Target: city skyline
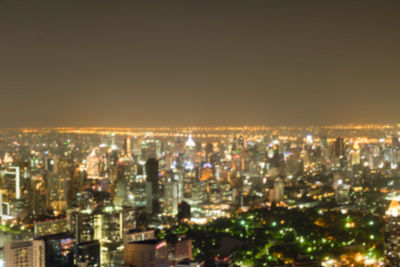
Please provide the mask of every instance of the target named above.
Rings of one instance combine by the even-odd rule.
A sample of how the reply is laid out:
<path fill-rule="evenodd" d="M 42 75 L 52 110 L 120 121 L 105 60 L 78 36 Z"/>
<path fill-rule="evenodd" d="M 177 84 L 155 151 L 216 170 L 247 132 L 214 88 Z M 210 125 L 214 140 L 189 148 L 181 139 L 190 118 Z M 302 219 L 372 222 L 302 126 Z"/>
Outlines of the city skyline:
<path fill-rule="evenodd" d="M 400 1 L 384 0 L 235 1 L 229 0 L 177 1 L 140 1 L 0 0 L 0 267 L 341 267 L 395 267 L 400 265 L 400 57 Z"/>
<path fill-rule="evenodd" d="M 381 266 L 399 261 L 398 234 L 400 155 L 399 125 L 382 125 L 349 125 L 322 127 L 219 127 L 167 128 L 66 128 L 16 129 L 0 131 L 0 215 L 2 222 L 0 232 L 0 266 L 44 266 L 59 267 L 74 266 L 78 263 L 94 267 L 124 266 L 128 265 L 189 267 L 194 266 L 295 266 L 307 264 L 318 267 L 349 266 Z M 141 264 L 137 253 L 145 253 L 149 259 L 156 257 L 158 264 L 152 265 L 150 261 Z M 229 241 L 234 247 L 226 246 Z"/>
<path fill-rule="evenodd" d="M 400 38 L 398 33 L 400 3 L 395 1 L 326 2 L 312 1 L 305 3 L 265 2 L 214 2 L 136 3 L 99 1 L 92 3 L 62 1 L 56 2 L 44 1 L 40 4 L 23 1 L 1 1 L 0 6 L 0 33 L 3 37 L 0 44 L 1 74 L 0 90 L 4 96 L 0 111 L 4 115 L 0 127 L 102 126 L 115 127 L 250 125 L 292 125 L 296 126 L 350 123 L 395 123 L 400 110 L 396 100 L 399 96 Z"/>

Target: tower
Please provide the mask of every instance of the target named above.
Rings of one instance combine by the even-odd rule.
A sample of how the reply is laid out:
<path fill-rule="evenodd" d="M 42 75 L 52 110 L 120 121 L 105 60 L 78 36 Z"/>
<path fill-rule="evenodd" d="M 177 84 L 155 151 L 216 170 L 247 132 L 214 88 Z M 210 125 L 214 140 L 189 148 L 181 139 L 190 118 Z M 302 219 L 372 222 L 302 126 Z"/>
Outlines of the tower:
<path fill-rule="evenodd" d="M 126 155 L 130 155 L 131 153 L 131 137 L 129 136 L 125 138 L 124 143 L 124 151 Z"/>
<path fill-rule="evenodd" d="M 335 156 L 338 157 L 343 157 L 344 155 L 344 138 L 338 137 L 335 142 L 334 149 L 335 147 Z"/>
<path fill-rule="evenodd" d="M 178 212 L 178 181 L 173 177 L 168 177 L 165 184 L 164 197 L 164 201 L 165 212 L 168 214 L 173 215 L 175 216 Z"/>
<path fill-rule="evenodd" d="M 192 140 L 192 135 L 190 134 L 185 144 L 184 151 L 184 165 L 185 169 L 190 169 L 191 171 L 194 167 L 195 157 L 195 149 L 196 145 L 193 139 Z"/>
<path fill-rule="evenodd" d="M 157 214 L 159 211 L 159 202 L 158 198 L 159 184 L 158 170 L 159 166 L 158 160 L 154 159 L 155 158 L 151 158 L 147 160 L 145 167 L 147 177 L 146 180 L 146 212 L 153 215 Z"/>

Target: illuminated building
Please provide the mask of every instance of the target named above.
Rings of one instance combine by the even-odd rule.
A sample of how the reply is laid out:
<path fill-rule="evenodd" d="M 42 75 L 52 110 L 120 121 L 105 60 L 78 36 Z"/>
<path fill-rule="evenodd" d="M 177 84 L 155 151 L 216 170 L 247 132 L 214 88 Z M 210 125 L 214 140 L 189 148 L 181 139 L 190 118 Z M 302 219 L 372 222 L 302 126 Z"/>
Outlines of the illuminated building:
<path fill-rule="evenodd" d="M 19 200 L 20 198 L 21 193 L 20 190 L 20 167 L 9 167 L 9 169 L 13 169 L 16 171 L 7 171 L 7 170 L 3 173 L 8 174 L 10 174 L 15 176 L 15 199 Z"/>
<path fill-rule="evenodd" d="M 5 244 L 3 252 L 5 262 L 7 267 L 41 267 L 45 266 L 45 245 L 44 241 L 40 240 L 35 240 L 33 241 L 10 241 Z"/>
<path fill-rule="evenodd" d="M 168 267 L 168 256 L 167 243 L 166 241 L 148 240 L 143 240 L 145 241 L 132 242 L 125 244 L 124 253 L 124 264 L 129 266 L 142 267 Z"/>
<path fill-rule="evenodd" d="M 155 239 L 155 231 L 153 230 L 148 230 L 142 231 L 137 229 L 133 229 L 129 231 L 124 235 L 124 243 L 136 242 L 138 241 L 151 240 Z"/>
<path fill-rule="evenodd" d="M 193 186 L 196 181 L 196 174 L 197 168 L 196 171 L 186 171 L 184 174 L 183 171 L 178 175 L 182 175 L 179 178 L 183 177 L 183 198 L 186 198 L 191 199 L 193 194 Z M 173 171 L 177 174 L 182 170 L 177 168 Z"/>
<path fill-rule="evenodd" d="M 47 184 L 41 175 L 32 175 L 32 177 L 30 177 L 31 181 L 31 196 L 30 200 L 31 200 L 32 211 L 33 215 L 37 215 L 45 213 L 46 210 L 48 206 L 48 189 L 46 185 Z"/>
<path fill-rule="evenodd" d="M 68 210 L 67 214 L 68 220 L 69 226 L 68 224 L 69 231 L 75 235 L 75 239 L 77 243 L 86 242 L 94 240 L 94 215 L 91 210 L 73 211 Z"/>
<path fill-rule="evenodd" d="M 130 155 L 132 150 L 131 149 L 131 137 L 129 136 L 125 138 L 124 143 L 124 151 L 126 155 Z"/>
<path fill-rule="evenodd" d="M 34 232 L 34 237 L 65 232 L 62 221 L 36 221 L 66 213 L 70 221 L 69 228 L 77 247 L 81 246 L 82 256 L 75 257 L 82 267 L 90 255 L 91 245 L 98 238 L 103 266 L 122 263 L 124 243 L 154 239 L 154 233 L 138 233 L 130 230 L 149 225 L 160 228 L 160 236 L 164 235 L 170 227 L 176 227 L 180 230 L 198 226 L 195 231 L 213 232 L 211 228 L 200 224 L 212 223 L 215 218 L 225 216 L 229 218 L 254 214 L 258 208 L 270 208 L 269 200 L 279 203 L 282 218 L 295 207 L 302 209 L 318 209 L 318 215 L 333 214 L 339 218 L 345 212 L 354 218 L 357 212 L 362 211 L 365 216 L 374 215 L 374 224 L 356 223 L 357 227 L 368 227 L 376 236 L 382 221 L 373 213 L 385 203 L 384 196 L 398 188 L 396 163 L 399 157 L 398 145 L 388 137 L 395 133 L 394 129 L 373 131 L 357 130 L 335 130 L 323 128 L 280 129 L 279 134 L 273 134 L 273 130 L 236 128 L 232 130 L 210 129 L 154 129 L 147 132 L 109 129 L 92 129 L 44 130 L 52 133 L 33 134 L 37 140 L 30 142 L 30 135 L 3 134 L 11 136 L 3 144 L 8 152 L 13 161 L 0 166 L 0 203 L 4 200 L 0 214 L 5 229 L 11 228 L 24 238 L 26 234 Z M 21 167 L 20 201 L 15 201 L 15 174 L 5 174 L 11 162 Z M 354 249 L 360 248 L 360 254 L 364 254 L 362 242 L 371 245 L 363 239 L 365 235 L 355 236 L 346 228 Z M 379 261 L 383 251 L 381 238 L 375 238 L 371 253 Z M 310 254 L 317 258 L 326 252 L 326 248 L 315 237 L 316 244 Z M 291 217 L 276 221 L 277 225 L 268 230 L 277 234 L 276 229 L 286 229 Z M 247 216 L 246 222 L 257 227 L 271 225 L 268 220 L 256 226 L 257 219 Z M 110 132 L 115 132 L 115 145 L 106 146 Z M 302 234 L 306 241 L 305 246 L 315 238 L 306 232 Z M 347 245 L 336 244 L 331 250 L 335 253 L 343 247 L 347 252 Z M 190 266 L 195 263 L 188 261 L 179 261 L 176 265 Z M 198 244 L 193 235 L 193 241 L 196 246 L 195 254 L 199 256 Z M 163 214 L 158 211 L 158 199 L 163 205 Z M 249 226 L 247 236 L 256 233 Z M 86 170 L 93 175 L 86 180 Z M 176 219 L 186 226 L 175 225 Z M 127 136 L 132 136 L 130 149 L 128 140 Z M 131 148 L 134 155 L 125 155 Z M 146 161 L 149 156 L 160 157 L 150 160 Z M 12 144 L 14 138 L 21 146 Z M 262 257 L 261 261 L 269 262 L 268 258 Z M 136 208 L 128 211 L 127 206 Z M 326 241 L 328 246 L 335 242 Z M 185 161 L 191 163 L 185 167 Z M 297 227 L 294 220 L 293 229 Z M 331 233 L 333 240 L 337 237 Z M 275 213 L 273 208 L 268 212 Z"/>
<path fill-rule="evenodd" d="M 59 175 L 53 174 L 47 176 L 47 186 L 46 190 L 48 205 L 54 209 L 61 212 L 67 208 L 67 198 L 72 196 L 67 194 L 72 192 L 69 189 L 69 183 L 71 179 L 66 175 Z"/>
<path fill-rule="evenodd" d="M 392 136 L 392 148 L 399 148 L 399 137 L 397 136 Z"/>
<path fill-rule="evenodd" d="M 67 219 L 49 219 L 51 220 L 40 221 L 34 222 L 34 237 L 38 237 L 43 236 L 58 234 L 66 232 L 68 224 L 68 223 Z"/>
<path fill-rule="evenodd" d="M 184 173 L 183 169 L 179 168 L 175 168 L 174 171 L 174 180 L 177 181 L 177 186 L 178 184 L 176 197 L 178 203 L 182 201 L 184 196 Z"/>
<path fill-rule="evenodd" d="M 178 191 L 179 186 L 178 181 L 173 178 L 175 177 L 167 177 L 166 180 L 164 190 L 164 207 L 165 213 L 169 214 L 173 216 L 177 214 L 178 212 Z"/>
<path fill-rule="evenodd" d="M 350 199 L 349 200 L 350 185 L 345 184 L 341 183 L 342 184 L 338 184 L 335 190 L 335 199 L 337 203 L 344 203 L 349 201 Z"/>
<path fill-rule="evenodd" d="M 392 200 L 386 213 L 385 236 L 384 252 L 386 264 L 389 266 L 399 266 L 400 260 L 400 204 L 396 200 Z"/>
<path fill-rule="evenodd" d="M 206 162 L 210 162 L 211 161 L 211 157 L 214 152 L 213 149 L 213 144 L 209 143 L 207 143 L 205 149 L 205 160 Z"/>
<path fill-rule="evenodd" d="M 134 205 L 136 207 L 146 207 L 147 205 L 147 197 L 146 193 L 147 185 L 146 180 L 144 175 L 136 175 L 134 179 L 133 186 L 133 192 L 132 190 Z"/>
<path fill-rule="evenodd" d="M 274 181 L 274 185 L 273 188 L 270 192 L 270 202 L 274 202 L 278 203 L 284 200 L 284 185 L 283 181 L 279 178 L 278 178 Z"/>
<path fill-rule="evenodd" d="M 102 266 L 108 266 L 114 264 L 119 264 L 122 260 L 122 249 L 124 229 L 124 214 L 122 208 L 113 206 L 106 206 L 104 209 L 94 212 L 94 240 L 100 240 L 101 260 Z"/>
<path fill-rule="evenodd" d="M 191 134 L 189 135 L 184 147 L 184 168 L 190 170 L 194 168 L 195 158 L 195 153 L 196 145 L 193 139 Z"/>
<path fill-rule="evenodd" d="M 344 156 L 345 152 L 344 143 L 344 138 L 338 137 L 335 142 L 334 146 L 335 152 L 335 156 L 339 158 Z"/>
<path fill-rule="evenodd" d="M 399 150 L 398 147 L 393 147 L 391 150 L 391 167 L 392 169 L 396 169 L 398 166 L 398 154 Z"/>
<path fill-rule="evenodd" d="M 172 266 L 181 261 L 185 259 L 193 260 L 192 259 L 192 240 L 185 237 L 187 236 L 184 235 L 178 235 L 176 240 L 167 243 L 168 253 L 169 262 L 169 266 Z"/>
<path fill-rule="evenodd" d="M 100 267 L 100 246 L 99 241 L 95 240 L 96 241 L 91 241 L 78 244 L 77 247 L 77 260 L 78 266 L 95 267 Z"/>
<path fill-rule="evenodd" d="M 87 174 L 89 178 L 96 177 L 98 177 L 100 174 L 100 161 L 98 155 L 97 156 L 98 151 L 95 147 L 87 158 Z"/>
<path fill-rule="evenodd" d="M 7 165 L 6 166 L 13 163 L 13 161 L 14 161 L 12 156 L 7 152 L 4 154 L 3 160 L 3 164 Z"/>
<path fill-rule="evenodd" d="M 43 240 L 45 244 L 45 250 L 46 266 L 62 267 L 66 267 L 73 266 L 75 263 L 74 259 L 75 241 L 72 235 L 65 233 L 61 234 L 40 237 L 40 240 Z"/>
<path fill-rule="evenodd" d="M 356 143 L 355 143 L 352 150 L 351 150 L 349 155 L 350 157 L 350 162 L 352 166 L 361 164 L 360 163 L 360 148 L 358 144 Z"/>
<path fill-rule="evenodd" d="M 122 213 L 123 227 L 123 234 L 125 234 L 132 229 L 135 229 L 136 227 L 136 221 L 137 217 L 136 212 L 134 207 L 123 207 Z"/>
<path fill-rule="evenodd" d="M 125 206 L 130 205 L 132 201 L 128 199 L 129 192 L 128 182 L 126 178 L 125 171 L 127 168 L 127 162 L 119 161 L 117 165 L 116 164 L 117 170 L 116 180 L 114 182 L 114 202 L 113 200 L 114 205 L 119 206 Z"/>

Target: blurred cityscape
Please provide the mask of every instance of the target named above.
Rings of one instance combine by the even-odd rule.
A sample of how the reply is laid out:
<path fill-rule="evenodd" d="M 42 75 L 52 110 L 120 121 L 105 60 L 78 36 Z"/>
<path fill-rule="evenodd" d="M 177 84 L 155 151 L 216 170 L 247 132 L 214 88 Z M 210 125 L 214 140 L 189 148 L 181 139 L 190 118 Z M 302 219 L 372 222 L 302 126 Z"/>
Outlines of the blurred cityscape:
<path fill-rule="evenodd" d="M 337 125 L 322 127 L 291 127 L 141 128 L 65 128 L 9 129 L 0 131 L 0 227 L 1 265 L 9 267 L 19 266 L 137 266 L 331 266 L 400 266 L 400 206 L 398 202 L 400 183 L 400 125 Z"/>

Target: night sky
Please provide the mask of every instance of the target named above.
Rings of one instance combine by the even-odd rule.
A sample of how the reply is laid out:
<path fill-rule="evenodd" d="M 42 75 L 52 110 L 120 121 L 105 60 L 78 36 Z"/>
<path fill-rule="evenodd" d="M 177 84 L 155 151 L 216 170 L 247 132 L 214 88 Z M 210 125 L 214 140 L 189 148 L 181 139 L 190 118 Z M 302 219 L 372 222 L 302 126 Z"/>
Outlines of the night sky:
<path fill-rule="evenodd" d="M 110 126 L 133 127 L 159 126 L 246 125 L 300 125 L 375 122 L 400 122 L 400 1 L 187 1 L 145 1 L 141 5 L 135 1 L 38 1 L 0 0 L 0 72 L 1 112 L 0 127 L 75 126 Z"/>

